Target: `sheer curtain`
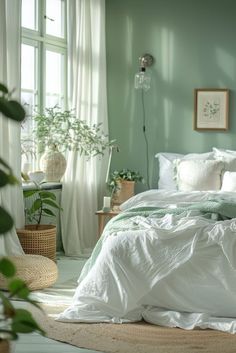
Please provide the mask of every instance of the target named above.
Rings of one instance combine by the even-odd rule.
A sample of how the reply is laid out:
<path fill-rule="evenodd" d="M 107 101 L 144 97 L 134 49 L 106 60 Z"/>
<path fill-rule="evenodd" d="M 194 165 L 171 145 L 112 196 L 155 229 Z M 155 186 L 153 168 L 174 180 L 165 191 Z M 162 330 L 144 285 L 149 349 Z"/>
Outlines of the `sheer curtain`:
<path fill-rule="evenodd" d="M 68 91 L 71 108 L 75 109 L 76 116 L 91 125 L 95 123 L 102 123 L 103 131 L 107 134 L 107 111 L 106 78 L 105 37 L 105 0 L 70 0 L 68 3 L 68 50 L 69 72 L 69 84 Z M 96 157 L 89 159 L 80 156 L 78 152 L 69 152 L 67 170 L 64 178 L 62 190 L 62 238 L 64 249 L 66 254 L 72 256 L 88 256 L 95 244 L 97 235 L 97 220 L 94 214 L 97 209 L 98 204 L 105 187 L 105 178 L 107 162 L 107 156 L 102 158 Z"/>
<path fill-rule="evenodd" d="M 1 0 L 0 3 L 0 82 L 6 84 L 9 90 L 15 90 L 13 95 L 14 99 L 18 99 L 20 94 L 20 23 L 21 1 L 17 0 Z M 20 162 L 21 158 L 20 139 L 20 125 L 5 118 L 0 114 L 0 155 L 13 169 L 15 175 L 20 179 Z M 24 215 L 23 196 L 22 189 L 18 186 L 0 189 L 0 205 L 7 209 L 14 218 L 16 227 L 22 227 L 24 224 Z M 4 236 L 0 236 L 0 255 L 22 254 L 23 252 L 16 233 L 14 229 Z"/>

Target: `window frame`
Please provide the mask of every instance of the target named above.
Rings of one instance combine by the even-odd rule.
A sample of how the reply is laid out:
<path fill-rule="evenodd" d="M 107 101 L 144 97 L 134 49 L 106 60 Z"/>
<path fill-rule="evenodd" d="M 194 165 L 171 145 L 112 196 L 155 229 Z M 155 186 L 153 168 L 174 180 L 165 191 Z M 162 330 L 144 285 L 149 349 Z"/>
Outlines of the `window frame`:
<path fill-rule="evenodd" d="M 66 29 L 67 23 L 66 19 L 67 15 L 67 0 L 63 0 L 64 2 L 64 30 L 65 28 L 64 38 L 57 37 L 50 35 L 46 34 L 46 23 L 47 19 L 45 18 L 46 10 L 46 0 L 42 0 L 38 1 L 35 1 L 36 5 L 36 14 L 37 26 L 38 30 L 32 30 L 21 26 L 21 43 L 24 44 L 34 45 L 37 44 L 38 51 L 38 55 L 35 76 L 37 81 L 36 84 L 38 95 L 37 109 L 41 112 L 46 108 L 45 105 L 46 96 L 45 87 L 46 63 L 46 50 L 48 49 L 64 55 L 64 60 L 62 72 L 63 74 L 62 79 L 64 83 L 63 88 L 64 106 L 60 108 L 67 109 L 67 59 L 66 61 L 67 53 L 67 36 Z"/>
<path fill-rule="evenodd" d="M 52 35 L 46 34 L 46 21 L 48 20 L 46 17 L 46 0 L 35 0 L 35 7 L 36 29 L 34 30 L 21 26 L 21 45 L 24 44 L 37 48 L 37 53 L 35 56 L 35 69 L 34 100 L 35 105 L 31 107 L 32 111 L 32 117 L 35 110 L 41 114 L 45 111 L 46 105 L 46 51 L 49 50 L 63 55 L 62 69 L 62 91 L 60 96 L 60 100 L 63 104 L 59 107 L 65 110 L 68 109 L 67 84 L 67 35 L 66 31 L 67 25 L 67 0 L 62 0 L 64 3 L 64 8 L 63 12 L 64 16 L 64 38 L 58 37 Z M 33 169 L 37 169 L 39 166 L 39 157 L 41 156 L 36 153 L 36 157 L 32 157 L 30 161 L 31 161 Z M 27 89 L 21 88 L 21 92 L 27 92 Z M 30 89 L 28 93 L 33 93 Z M 26 136 L 24 132 L 22 136 Z M 33 121 L 32 123 L 32 129 L 33 127 Z"/>

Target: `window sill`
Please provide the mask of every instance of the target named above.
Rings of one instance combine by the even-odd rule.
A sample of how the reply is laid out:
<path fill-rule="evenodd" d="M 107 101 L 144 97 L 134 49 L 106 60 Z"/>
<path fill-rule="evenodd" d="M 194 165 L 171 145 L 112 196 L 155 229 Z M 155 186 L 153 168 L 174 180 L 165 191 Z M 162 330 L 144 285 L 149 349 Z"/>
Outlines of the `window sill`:
<path fill-rule="evenodd" d="M 62 189 L 62 183 L 58 182 L 47 182 L 40 184 L 41 189 L 45 190 L 49 190 Z M 32 182 L 23 182 L 22 185 L 23 190 L 34 190 L 35 188 L 35 184 Z"/>

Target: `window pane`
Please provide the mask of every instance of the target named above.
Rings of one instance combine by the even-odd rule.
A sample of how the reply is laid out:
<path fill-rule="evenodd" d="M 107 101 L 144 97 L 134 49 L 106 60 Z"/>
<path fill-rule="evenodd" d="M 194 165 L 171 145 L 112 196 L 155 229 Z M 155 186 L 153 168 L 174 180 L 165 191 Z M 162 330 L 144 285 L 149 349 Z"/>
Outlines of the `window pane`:
<path fill-rule="evenodd" d="M 63 0 L 46 0 L 46 32 L 47 34 L 63 38 L 65 34 L 64 27 L 64 18 L 65 10 L 64 12 L 65 5 L 65 1 Z"/>
<path fill-rule="evenodd" d="M 57 105 L 57 106 L 61 107 L 61 100 L 59 95 L 53 95 L 47 94 L 46 97 L 46 107 L 53 107 Z"/>
<path fill-rule="evenodd" d="M 63 68 L 64 55 L 60 53 L 51 51 L 50 50 L 46 50 L 46 107 L 51 107 L 57 105 L 58 105 L 63 108 L 62 104 L 62 100 L 64 95 L 63 84 L 63 72 L 62 68 Z"/>
<path fill-rule="evenodd" d="M 36 30 L 37 30 L 37 0 L 22 0 L 22 26 L 29 29 Z"/>
<path fill-rule="evenodd" d="M 34 47 L 34 46 L 23 44 L 22 45 L 21 67 L 21 85 L 23 89 L 29 89 L 34 90 L 36 81 L 35 74 L 35 66 L 36 52 L 37 48 Z"/>
<path fill-rule="evenodd" d="M 26 115 L 27 121 L 29 120 L 28 117 L 31 117 L 33 115 L 35 108 L 35 94 L 32 92 L 24 92 L 22 89 L 21 94 L 21 102 L 24 107 L 25 111 L 26 111 Z M 26 132 L 30 132 L 30 130 L 28 131 L 24 131 Z"/>
<path fill-rule="evenodd" d="M 21 160 L 22 170 L 26 173 L 31 170 L 35 168 L 36 149 L 36 145 L 33 139 L 32 133 L 34 126 L 33 127 L 32 115 L 34 111 L 35 103 L 35 97 L 34 93 L 27 92 L 21 91 L 21 102 L 24 107 L 26 111 L 26 118 L 21 125 Z"/>
<path fill-rule="evenodd" d="M 24 107 L 26 111 L 26 118 L 22 124 L 21 135 L 21 153 L 22 157 L 21 161 L 23 170 L 26 172 L 26 164 L 31 171 L 35 166 L 35 145 L 32 134 L 33 128 L 33 123 L 32 119 L 38 99 L 38 92 L 36 88 L 37 80 L 36 74 L 37 70 L 36 66 L 37 60 L 37 54 L 38 48 L 33 45 L 22 44 L 21 59 L 21 102 Z"/>

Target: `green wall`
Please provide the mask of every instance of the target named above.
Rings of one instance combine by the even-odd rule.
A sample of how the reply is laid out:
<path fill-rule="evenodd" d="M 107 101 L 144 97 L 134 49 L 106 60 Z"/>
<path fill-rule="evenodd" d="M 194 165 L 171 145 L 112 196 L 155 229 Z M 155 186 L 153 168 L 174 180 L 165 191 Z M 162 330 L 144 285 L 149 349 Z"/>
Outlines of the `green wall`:
<path fill-rule="evenodd" d="M 185 153 L 210 151 L 213 146 L 225 148 L 236 149 L 236 115 L 235 106 L 236 70 L 236 0 L 106 0 L 106 38 L 107 60 L 108 108 L 110 137 L 115 138 L 121 150 L 113 154 L 112 168 L 126 168 L 137 169 L 146 177 L 146 158 L 145 145 L 142 129 L 143 120 L 141 100 L 141 90 L 134 90 L 134 76 L 139 68 L 138 58 L 142 54 L 148 52 L 154 56 L 155 64 L 149 69 L 152 76 L 152 87 L 144 96 L 146 116 L 146 127 L 149 144 L 150 172 L 151 186 L 156 188 L 158 174 L 157 163 L 153 156 L 160 151 Z M 193 88 L 230 88 L 230 129 L 226 132 L 198 132 L 193 130 Z M 139 191 L 147 188 L 138 186 Z"/>

